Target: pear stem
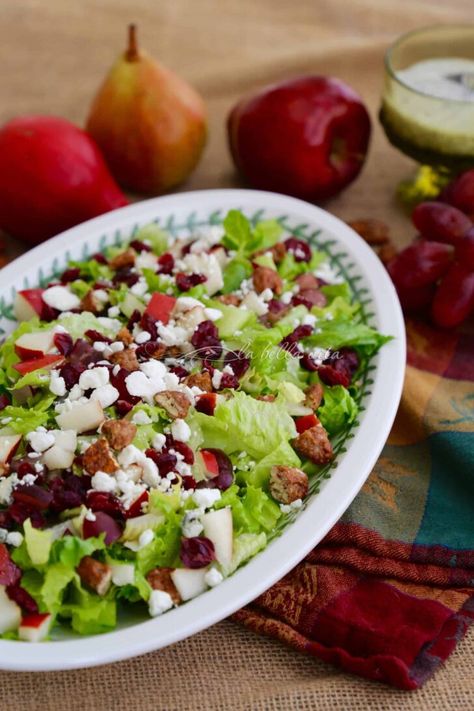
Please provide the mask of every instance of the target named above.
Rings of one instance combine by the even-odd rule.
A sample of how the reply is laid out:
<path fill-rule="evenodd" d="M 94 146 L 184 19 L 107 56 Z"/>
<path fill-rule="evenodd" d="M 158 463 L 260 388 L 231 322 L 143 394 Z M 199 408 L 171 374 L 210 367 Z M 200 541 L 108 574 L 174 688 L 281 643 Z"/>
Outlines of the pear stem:
<path fill-rule="evenodd" d="M 130 24 L 128 28 L 128 46 L 127 50 L 125 54 L 125 58 L 129 61 L 134 61 L 138 60 L 139 56 L 137 41 L 136 24 Z"/>

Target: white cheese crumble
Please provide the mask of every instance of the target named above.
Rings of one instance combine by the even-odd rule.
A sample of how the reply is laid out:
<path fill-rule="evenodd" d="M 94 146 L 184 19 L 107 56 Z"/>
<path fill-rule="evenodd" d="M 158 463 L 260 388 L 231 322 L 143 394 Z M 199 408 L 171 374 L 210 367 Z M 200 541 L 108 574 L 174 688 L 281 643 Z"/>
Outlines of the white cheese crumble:
<path fill-rule="evenodd" d="M 197 489 L 193 494 L 193 499 L 197 506 L 205 509 L 210 508 L 221 498 L 221 492 L 217 489 L 204 488 L 202 489 Z"/>
<path fill-rule="evenodd" d="M 79 381 L 79 385 L 82 390 L 94 389 L 109 383 L 109 371 L 107 367 L 103 366 L 99 366 L 83 372 L 80 376 Z"/>
<path fill-rule="evenodd" d="M 98 470 L 93 476 L 91 480 L 91 485 L 94 490 L 106 493 L 110 493 L 115 492 L 116 488 L 116 483 L 115 478 L 104 472 Z"/>
<path fill-rule="evenodd" d="M 152 590 L 148 602 L 149 613 L 153 617 L 159 616 L 173 607 L 173 602 L 171 596 L 167 593 L 163 591 L 159 590 Z"/>
<path fill-rule="evenodd" d="M 66 392 L 66 386 L 64 378 L 60 376 L 59 371 L 53 370 L 50 375 L 50 381 L 49 388 L 51 393 L 59 397 L 65 396 Z"/>
<path fill-rule="evenodd" d="M 174 420 L 171 426 L 171 432 L 174 439 L 179 441 L 186 442 L 190 439 L 191 435 L 191 430 L 188 424 L 182 419 L 178 419 Z"/>
<path fill-rule="evenodd" d="M 224 580 L 222 573 L 214 567 L 212 567 L 205 573 L 204 580 L 207 585 L 212 588 L 220 584 Z"/>
<path fill-rule="evenodd" d="M 58 285 L 46 289 L 42 294 L 42 300 L 49 306 L 62 312 L 77 308 L 80 306 L 80 300 L 78 296 L 70 291 L 67 287 Z"/>

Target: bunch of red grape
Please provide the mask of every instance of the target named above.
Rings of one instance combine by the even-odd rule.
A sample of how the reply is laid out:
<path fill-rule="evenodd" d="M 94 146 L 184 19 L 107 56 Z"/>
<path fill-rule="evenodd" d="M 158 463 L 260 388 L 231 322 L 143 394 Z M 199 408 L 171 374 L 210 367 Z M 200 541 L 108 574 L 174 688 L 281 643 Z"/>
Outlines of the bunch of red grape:
<path fill-rule="evenodd" d="M 399 253 L 388 263 L 387 268 L 395 285 L 403 308 L 406 313 L 430 313 L 434 324 L 443 328 L 452 328 L 464 322 L 474 311 L 474 168 L 458 176 L 444 189 L 437 201 L 424 202 L 417 205 L 412 214 L 412 221 L 420 234 L 411 245 Z"/>

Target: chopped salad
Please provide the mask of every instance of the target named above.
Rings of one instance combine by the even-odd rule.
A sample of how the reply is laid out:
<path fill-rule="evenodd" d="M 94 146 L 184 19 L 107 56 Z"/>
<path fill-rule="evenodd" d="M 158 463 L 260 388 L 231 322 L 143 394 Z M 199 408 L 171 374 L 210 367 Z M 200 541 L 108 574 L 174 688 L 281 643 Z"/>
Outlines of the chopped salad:
<path fill-rule="evenodd" d="M 86 636 L 114 629 L 121 608 L 136 605 L 156 617 L 219 584 L 261 550 L 302 505 L 321 472 L 334 459 L 333 439 L 349 428 L 357 416 L 362 373 L 368 361 L 389 338 L 366 325 L 348 284 L 335 274 L 324 253 L 284 231 L 278 222 L 269 220 L 252 225 L 240 211 L 231 210 L 221 226 L 213 226 L 184 237 L 171 236 L 152 223 L 137 230 L 127 245 L 109 247 L 85 261 L 73 263 L 45 288 L 18 291 L 14 305 L 19 326 L 0 346 L 0 637 L 36 641 L 48 638 L 54 625 L 65 625 Z"/>

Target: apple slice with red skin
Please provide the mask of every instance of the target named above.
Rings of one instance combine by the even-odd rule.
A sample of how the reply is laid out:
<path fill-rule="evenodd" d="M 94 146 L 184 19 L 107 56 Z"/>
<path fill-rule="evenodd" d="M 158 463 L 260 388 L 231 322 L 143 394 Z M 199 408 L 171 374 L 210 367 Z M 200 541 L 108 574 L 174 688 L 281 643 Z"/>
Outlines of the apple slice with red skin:
<path fill-rule="evenodd" d="M 319 424 L 319 421 L 316 415 L 313 413 L 300 417 L 296 419 L 295 424 L 298 434 L 300 434 L 309 429 Z"/>
<path fill-rule="evenodd" d="M 19 638 L 24 641 L 33 642 L 39 642 L 46 638 L 49 632 L 52 620 L 52 615 L 48 613 L 38 613 L 26 615 L 23 619 L 18 629 Z"/>
<path fill-rule="evenodd" d="M 14 601 L 9 598 L 3 585 L 0 585 L 0 634 L 16 630 L 21 622 L 21 609 Z"/>
<path fill-rule="evenodd" d="M 37 289 L 29 289 L 18 291 L 15 298 L 14 307 L 14 313 L 17 320 L 21 322 L 30 320 L 36 317 L 41 317 L 44 309 L 44 303 L 42 299 L 43 289 L 35 288 Z"/>
<path fill-rule="evenodd" d="M 142 515 L 144 512 L 142 506 L 148 502 L 149 496 L 149 491 L 143 491 L 132 503 L 129 508 L 125 512 L 125 518 L 133 518 Z"/>
<path fill-rule="evenodd" d="M 22 436 L 18 434 L 13 434 L 9 435 L 4 435 L 0 436 L 0 475 L 2 470 L 2 466 L 8 463 L 14 455 L 18 447 L 21 440 Z"/>
<path fill-rule="evenodd" d="M 15 343 L 15 351 L 22 361 L 27 361 L 44 357 L 50 351 L 54 344 L 54 339 L 55 333 L 52 331 L 45 331 L 26 333 L 20 336 Z"/>
<path fill-rule="evenodd" d="M 118 522 L 105 512 L 98 511 L 94 513 L 95 520 L 90 520 L 85 518 L 83 522 L 83 536 L 85 539 L 98 536 L 102 533 L 105 533 L 105 544 L 109 545 L 120 538 L 122 534 L 122 528 Z"/>
<path fill-rule="evenodd" d="M 176 298 L 162 293 L 153 293 L 152 297 L 146 308 L 145 313 L 148 314 L 157 321 L 161 321 L 165 325 L 169 322 L 171 313 L 173 310 L 176 303 Z"/>
<path fill-rule="evenodd" d="M 212 451 L 203 449 L 197 453 L 197 458 L 200 458 L 200 462 L 205 475 L 207 479 L 214 478 L 219 476 L 219 466 L 216 455 Z"/>
<path fill-rule="evenodd" d="M 16 371 L 23 375 L 38 369 L 52 369 L 64 362 L 64 356 L 60 355 L 51 354 L 33 360 L 25 361 L 18 363 L 13 366 Z"/>

